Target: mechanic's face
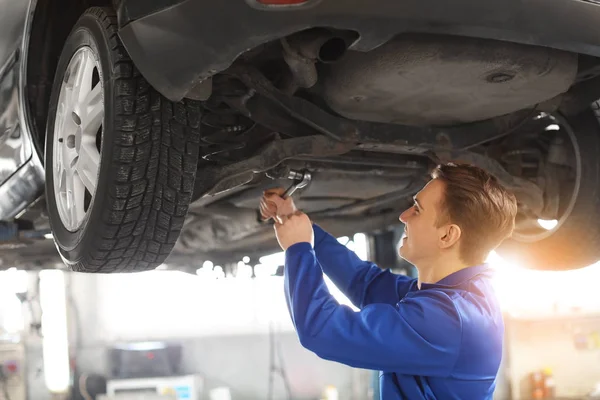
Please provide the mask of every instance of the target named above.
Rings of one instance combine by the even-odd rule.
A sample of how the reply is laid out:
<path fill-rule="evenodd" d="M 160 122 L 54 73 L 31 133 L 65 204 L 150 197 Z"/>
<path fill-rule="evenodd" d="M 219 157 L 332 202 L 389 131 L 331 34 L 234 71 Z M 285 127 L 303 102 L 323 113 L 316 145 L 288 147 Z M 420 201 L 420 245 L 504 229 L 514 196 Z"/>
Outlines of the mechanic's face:
<path fill-rule="evenodd" d="M 437 219 L 441 212 L 440 208 L 444 193 L 444 183 L 436 179 L 432 179 L 414 198 L 415 200 L 413 206 L 403 212 L 400 216 L 399 220 L 405 224 L 405 236 L 402 240 L 399 252 L 400 256 L 417 267 L 419 263 L 429 259 L 435 260 L 441 252 L 439 241 L 440 235 L 444 235 L 436 225 Z"/>

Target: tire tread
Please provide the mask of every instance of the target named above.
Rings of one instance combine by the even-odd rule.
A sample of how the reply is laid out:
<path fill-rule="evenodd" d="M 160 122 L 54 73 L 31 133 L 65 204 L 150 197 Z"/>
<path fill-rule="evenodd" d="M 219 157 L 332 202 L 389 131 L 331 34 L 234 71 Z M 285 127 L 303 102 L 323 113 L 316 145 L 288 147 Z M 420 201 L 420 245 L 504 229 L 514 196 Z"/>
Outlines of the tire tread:
<path fill-rule="evenodd" d="M 200 136 L 201 109 L 198 102 L 185 100 L 174 104 L 163 97 L 149 85 L 133 64 L 117 34 L 117 17 L 111 8 L 94 7 L 85 11 L 99 20 L 107 35 L 113 66 L 112 76 L 115 80 L 115 96 L 114 100 L 115 118 L 114 143 L 112 149 L 102 149 L 112 153 L 109 190 L 105 191 L 105 207 L 101 223 L 94 227 L 95 241 L 81 260 L 71 266 L 75 271 L 107 273 L 152 270 L 162 263 L 170 253 L 182 229 L 192 195 L 199 153 L 197 148 Z"/>

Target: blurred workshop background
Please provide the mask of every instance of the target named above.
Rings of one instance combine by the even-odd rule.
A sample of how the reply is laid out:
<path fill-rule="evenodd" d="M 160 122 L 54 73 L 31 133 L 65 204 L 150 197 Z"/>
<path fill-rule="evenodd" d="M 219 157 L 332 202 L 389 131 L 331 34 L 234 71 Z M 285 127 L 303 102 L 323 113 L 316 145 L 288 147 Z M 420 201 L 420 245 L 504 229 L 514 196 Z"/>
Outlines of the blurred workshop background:
<path fill-rule="evenodd" d="M 13 400 L 142 398 L 147 399 L 325 399 L 330 400 L 377 399 L 377 372 L 355 369 L 321 359 L 300 346 L 292 326 L 283 293 L 283 252 L 261 257 L 255 264 L 246 258 L 238 263 L 233 274 L 225 275 L 225 269 L 208 261 L 199 266 L 196 275 L 164 270 L 133 274 L 93 275 L 51 270 L 27 272 L 12 268 L 0 273 L 0 318 L 2 333 L 0 360 L 2 367 L 0 398 Z M 505 352 L 495 395 L 497 399 L 592 398 L 600 379 L 600 297 L 597 290 L 600 268 L 596 265 L 569 272 L 538 272 L 505 262 L 493 253 L 488 260 L 497 271 L 495 284 L 505 313 L 506 329 Z M 359 234 L 338 239 L 364 259 L 371 257 L 369 236 Z M 352 304 L 328 281 L 331 291 L 341 303 Z M 408 267 L 395 272 L 410 274 L 415 273 Z"/>

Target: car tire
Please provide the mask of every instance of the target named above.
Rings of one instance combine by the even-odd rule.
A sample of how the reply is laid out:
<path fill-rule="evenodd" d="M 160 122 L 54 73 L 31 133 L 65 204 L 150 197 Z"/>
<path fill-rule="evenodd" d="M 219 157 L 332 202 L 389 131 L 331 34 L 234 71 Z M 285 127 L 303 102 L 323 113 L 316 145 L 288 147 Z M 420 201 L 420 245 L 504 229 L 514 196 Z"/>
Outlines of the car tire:
<path fill-rule="evenodd" d="M 594 103 L 588 111 L 565 120 L 570 128 L 569 134 L 574 151 L 575 164 L 577 172 L 569 182 L 569 190 L 570 203 L 565 209 L 558 226 L 548 232 L 548 236 L 536 241 L 526 241 L 513 238 L 506 240 L 497 250 L 499 255 L 524 267 L 541 270 L 568 270 L 582 268 L 597 262 L 600 258 L 600 192 L 600 161 L 598 157 L 600 153 L 600 103 Z"/>
<path fill-rule="evenodd" d="M 192 101 L 171 102 L 155 91 L 140 74 L 129 57 L 117 34 L 117 20 L 113 9 L 93 7 L 85 11 L 76 24 L 66 41 L 58 63 L 49 106 L 45 151 L 46 195 L 49 218 L 56 247 L 65 263 L 74 271 L 103 273 L 142 271 L 153 269 L 163 263 L 178 239 L 192 196 L 199 153 L 200 103 Z M 102 100 L 103 115 L 98 117 Z M 89 91 L 84 100 L 82 93 Z M 99 130 L 93 130 L 100 123 Z"/>

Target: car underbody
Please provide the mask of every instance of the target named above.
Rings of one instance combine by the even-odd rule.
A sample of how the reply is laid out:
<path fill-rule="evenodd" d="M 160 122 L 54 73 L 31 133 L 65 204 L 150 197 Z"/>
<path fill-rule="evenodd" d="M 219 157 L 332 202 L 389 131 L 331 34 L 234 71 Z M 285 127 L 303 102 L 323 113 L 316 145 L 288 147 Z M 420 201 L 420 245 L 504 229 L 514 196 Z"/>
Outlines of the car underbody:
<path fill-rule="evenodd" d="M 293 195 L 299 208 L 306 211 L 314 221 L 336 235 L 386 230 L 398 225 L 398 214 L 411 204 L 413 195 L 426 183 L 431 169 L 440 162 L 467 162 L 489 170 L 517 196 L 525 232 L 531 220 L 559 220 L 570 206 L 558 192 L 572 190 L 578 158 L 572 156 L 573 150 L 570 118 L 585 112 L 600 95 L 600 46 L 590 46 L 588 27 L 576 33 L 567 31 L 566 21 L 544 34 L 539 26 L 530 26 L 534 35 L 511 18 L 493 18 L 486 11 L 479 27 L 464 24 L 469 17 L 409 3 L 404 16 L 393 19 L 403 7 L 382 1 L 376 16 L 366 13 L 367 2 L 356 2 L 352 15 L 336 12 L 343 2 L 318 2 L 310 7 L 276 11 L 249 8 L 243 1 L 227 10 L 198 1 L 175 2 L 164 8 L 133 7 L 134 1 L 124 1 L 117 7 L 122 41 L 142 75 L 167 99 L 199 102 L 201 109 L 201 131 L 199 147 L 182 150 L 200 153 L 193 194 L 183 229 L 166 264 L 174 268 L 200 264 L 206 259 L 222 265 L 277 250 L 271 223 L 260 221 L 257 204 L 264 189 L 290 186 L 289 171 L 308 171 L 313 175 L 310 184 Z M 23 239 L 4 243 L 3 266 L 21 265 L 40 269 L 56 253 L 52 241 Z M 241 21 L 226 34 L 207 33 L 205 26 L 194 19 L 203 7 L 211 8 L 205 17 L 217 23 L 227 16 Z M 39 233 L 49 229 L 43 197 L 19 217 L 32 222 Z M 589 3 L 563 2 L 573 5 L 572 15 L 584 13 Z M 550 23 L 557 18 L 545 7 L 541 14 Z M 412 25 L 406 21 L 427 11 L 428 15 Z M 524 8 L 522 16 L 534 12 Z M 460 1 L 457 10 L 467 5 Z"/>

